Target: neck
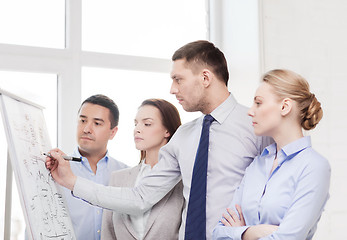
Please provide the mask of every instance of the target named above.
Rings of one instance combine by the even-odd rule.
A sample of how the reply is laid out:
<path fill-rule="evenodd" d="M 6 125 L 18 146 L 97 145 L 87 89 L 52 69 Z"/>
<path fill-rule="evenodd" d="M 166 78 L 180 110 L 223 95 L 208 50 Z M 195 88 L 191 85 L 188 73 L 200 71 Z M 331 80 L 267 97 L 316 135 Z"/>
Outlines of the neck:
<path fill-rule="evenodd" d="M 207 95 L 207 98 L 209 101 L 206 105 L 202 112 L 204 114 L 209 114 L 224 102 L 230 95 L 229 91 L 228 91 L 227 87 L 224 87 L 216 91 L 211 91 L 211 93 Z"/>
<path fill-rule="evenodd" d="M 279 152 L 282 148 L 290 143 L 295 141 L 303 137 L 303 134 L 301 126 L 297 124 L 293 124 L 291 125 L 283 126 L 277 133 L 272 136 L 277 145 L 277 152 Z"/>
<path fill-rule="evenodd" d="M 106 154 L 106 149 L 105 151 L 101 151 L 96 153 L 89 153 L 84 151 L 80 149 L 79 150 L 80 154 L 84 157 L 88 159 L 89 164 L 93 172 L 96 173 L 97 168 L 97 164 Z"/>
<path fill-rule="evenodd" d="M 146 151 L 146 156 L 145 163 L 150 165 L 152 168 L 157 164 L 158 160 L 159 150 L 153 150 L 151 151 Z"/>

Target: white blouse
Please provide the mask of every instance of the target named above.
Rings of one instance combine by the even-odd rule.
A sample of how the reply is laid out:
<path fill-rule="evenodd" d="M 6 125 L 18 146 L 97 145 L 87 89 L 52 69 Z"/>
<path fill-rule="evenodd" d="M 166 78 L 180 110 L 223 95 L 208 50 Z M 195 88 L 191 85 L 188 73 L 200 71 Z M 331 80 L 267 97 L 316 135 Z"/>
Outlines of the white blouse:
<path fill-rule="evenodd" d="M 138 239 L 141 240 L 144 238 L 145 229 L 148 217 L 149 217 L 151 210 L 150 208 L 149 210 L 144 213 L 145 214 L 137 215 L 128 215 L 130 216 L 130 220 L 133 225 L 134 230 L 136 231 L 138 235 Z M 141 167 L 136 179 L 135 184 L 135 188 L 140 183 L 143 177 L 149 174 L 152 169 L 150 165 L 145 163 L 145 160 L 142 160 L 141 165 Z"/>

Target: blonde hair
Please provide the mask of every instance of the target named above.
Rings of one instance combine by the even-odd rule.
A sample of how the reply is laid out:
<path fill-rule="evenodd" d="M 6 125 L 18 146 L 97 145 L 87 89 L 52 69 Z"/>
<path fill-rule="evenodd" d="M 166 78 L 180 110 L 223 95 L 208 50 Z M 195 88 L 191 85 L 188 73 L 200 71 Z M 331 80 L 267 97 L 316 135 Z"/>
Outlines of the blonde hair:
<path fill-rule="evenodd" d="M 323 111 L 320 103 L 317 99 L 314 94 L 310 92 L 309 85 L 307 81 L 301 76 L 293 71 L 281 69 L 276 69 L 268 72 L 263 77 L 262 81 L 267 83 L 271 85 L 274 89 L 275 94 L 281 99 L 285 98 L 289 98 L 297 102 L 300 112 L 299 118 L 301 122 L 301 126 L 306 130 L 310 130 L 316 127 L 316 126 L 322 118 L 323 114 Z"/>

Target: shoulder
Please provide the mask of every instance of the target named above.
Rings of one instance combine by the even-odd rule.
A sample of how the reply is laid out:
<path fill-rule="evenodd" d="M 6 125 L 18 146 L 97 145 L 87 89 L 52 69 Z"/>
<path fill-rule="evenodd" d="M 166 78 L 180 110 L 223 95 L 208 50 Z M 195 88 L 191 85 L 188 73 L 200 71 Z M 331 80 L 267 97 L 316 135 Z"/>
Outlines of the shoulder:
<path fill-rule="evenodd" d="M 255 136 L 254 129 L 252 125 L 252 118 L 248 114 L 249 108 L 236 102 L 234 106 L 231 110 L 229 114 L 225 120 L 223 124 L 230 135 L 234 135 L 236 138 L 242 139 L 242 143 L 246 145 L 250 148 L 255 149 L 255 156 L 261 153 L 265 147 L 274 142 L 271 138 L 262 136 Z"/>
<path fill-rule="evenodd" d="M 331 170 L 330 164 L 328 160 L 315 150 L 311 147 L 302 151 L 299 155 L 306 163 L 305 168 L 308 169 L 319 171 L 330 172 Z"/>
<path fill-rule="evenodd" d="M 170 140 L 167 145 L 172 145 L 172 142 L 174 142 L 178 141 L 179 145 L 183 140 L 188 140 L 188 137 L 192 135 L 198 129 L 200 129 L 196 127 L 199 126 L 200 128 L 200 124 L 197 123 L 200 121 L 201 121 L 201 117 L 195 119 L 180 126 L 176 131 Z"/>
<path fill-rule="evenodd" d="M 112 170 L 116 170 L 120 169 L 129 168 L 129 166 L 122 162 L 117 160 L 114 158 L 110 156 L 108 156 L 108 160 L 109 162 L 108 164 Z"/>
<path fill-rule="evenodd" d="M 193 129 L 196 127 L 198 122 L 201 118 L 200 116 L 199 118 L 197 118 L 191 121 L 181 125 L 177 130 L 175 134 L 177 133 L 178 134 L 184 133 Z"/>
<path fill-rule="evenodd" d="M 122 183 L 127 182 L 130 178 L 134 177 L 135 179 L 139 171 L 139 165 L 134 167 L 114 171 L 111 173 L 109 183 L 110 181 L 110 185 L 115 185 L 111 183 Z"/>
<path fill-rule="evenodd" d="M 134 173 L 138 173 L 139 165 L 137 165 L 137 166 L 129 168 L 122 169 L 114 171 L 111 173 L 111 177 L 121 177 L 129 175 Z"/>
<path fill-rule="evenodd" d="M 331 170 L 330 165 L 328 160 L 316 151 L 311 147 L 307 147 L 294 156 L 294 158 L 287 162 L 292 170 L 293 175 L 298 182 L 308 182 L 311 187 L 317 187 L 321 188 L 325 185 L 329 183 L 331 175 Z"/>

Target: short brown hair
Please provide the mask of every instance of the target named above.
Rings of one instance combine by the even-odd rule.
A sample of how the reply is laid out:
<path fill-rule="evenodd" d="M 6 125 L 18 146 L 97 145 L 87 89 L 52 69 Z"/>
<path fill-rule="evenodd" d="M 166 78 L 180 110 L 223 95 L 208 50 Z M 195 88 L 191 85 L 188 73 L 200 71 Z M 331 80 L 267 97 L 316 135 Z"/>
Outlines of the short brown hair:
<path fill-rule="evenodd" d="M 218 48 L 214 46 L 214 44 L 208 41 L 204 40 L 200 40 L 198 41 L 192 42 L 185 45 L 180 48 L 174 53 L 172 57 L 172 62 L 177 60 L 182 59 L 186 60 L 187 64 L 194 73 L 202 67 L 206 67 L 210 69 L 213 73 L 227 85 L 228 85 L 229 75 L 228 71 L 227 62 L 224 55 Z"/>

